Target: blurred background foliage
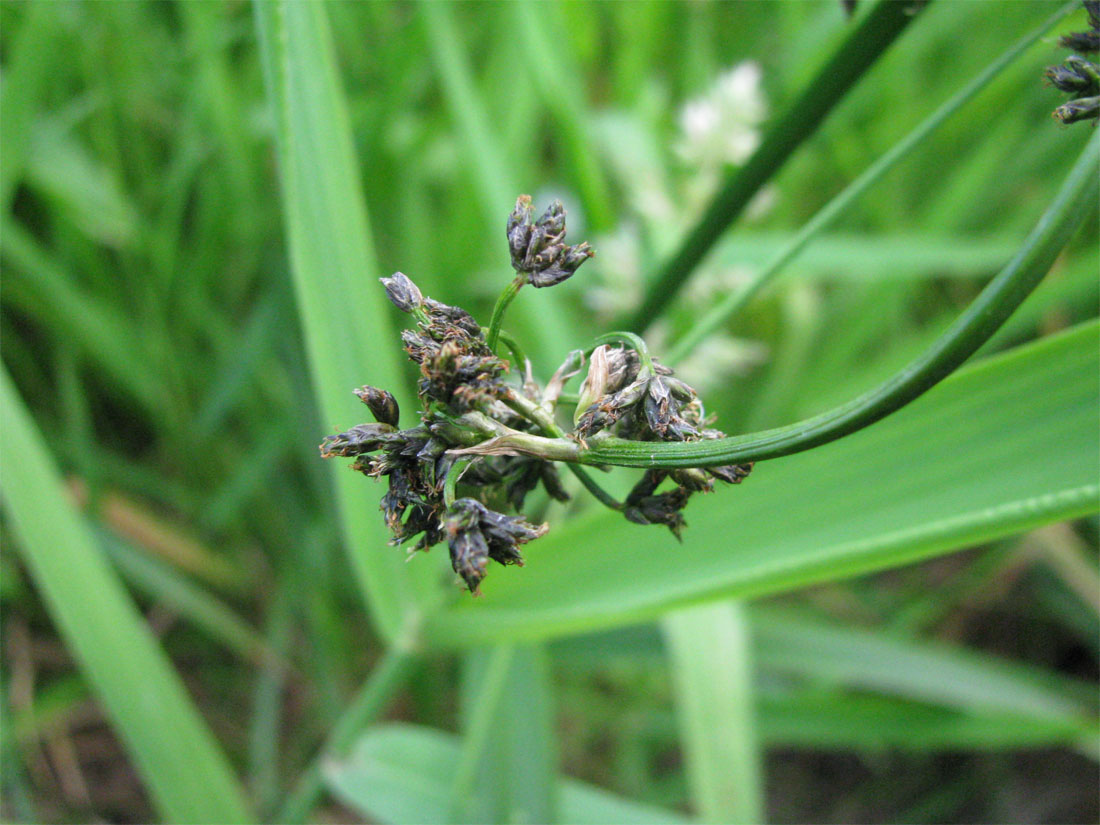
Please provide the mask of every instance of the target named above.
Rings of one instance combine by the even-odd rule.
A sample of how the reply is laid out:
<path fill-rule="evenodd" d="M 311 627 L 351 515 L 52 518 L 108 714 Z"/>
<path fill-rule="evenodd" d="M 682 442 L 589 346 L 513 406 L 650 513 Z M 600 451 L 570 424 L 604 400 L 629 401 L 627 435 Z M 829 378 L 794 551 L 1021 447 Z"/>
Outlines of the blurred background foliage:
<path fill-rule="evenodd" d="M 510 273 L 502 226 L 517 193 L 566 202 L 571 240 L 589 239 L 598 256 L 554 295 L 522 293 L 508 322 L 543 373 L 641 301 L 645 278 L 701 212 L 723 173 L 749 156 L 769 115 L 795 95 L 850 26 L 839 3 L 332 3 L 287 7 L 233 2 L 0 3 L 0 217 L 5 428 L 29 439 L 5 455 L 1 572 L 3 818 L 17 821 L 284 818 L 292 789 L 330 741 L 325 791 L 297 815 L 320 820 L 427 821 L 456 813 L 474 821 L 666 821 L 670 820 L 1095 822 L 1097 811 L 1098 531 L 1095 484 L 1059 510 L 1060 477 L 1096 482 L 1096 439 L 1066 443 L 1074 467 L 1050 466 L 1034 433 L 1058 432 L 1060 388 L 1089 373 L 1100 297 L 1095 210 L 1045 282 L 982 353 L 987 357 L 1079 325 L 1078 330 L 956 383 L 953 398 L 999 399 L 1009 411 L 945 454 L 933 445 L 949 418 L 910 419 L 928 440 L 894 456 L 888 440 L 798 464 L 776 463 L 775 485 L 796 477 L 797 501 L 771 495 L 768 470 L 689 508 L 685 545 L 585 514 L 586 502 L 548 510 L 552 531 L 524 571 L 495 570 L 481 603 L 457 603 L 442 547 L 404 567 L 402 550 L 382 547 L 375 485 L 317 460 L 320 437 L 359 422 L 327 405 L 325 364 L 355 352 L 353 386 L 400 374 L 396 314 L 383 307 L 376 277 L 400 268 L 433 297 L 468 308 L 483 322 Z M 1049 114 L 1062 98 L 1041 82 L 1042 68 L 1066 56 L 1049 33 L 861 200 L 683 368 L 730 434 L 788 423 L 848 399 L 895 371 L 930 342 L 1008 259 L 1052 196 L 1091 130 L 1057 128 Z M 1000 53 L 1057 9 L 1052 3 L 933 3 L 851 92 L 730 230 L 649 337 L 660 353 L 719 295 L 749 279 L 823 204 Z M 752 551 L 741 543 L 791 520 L 790 552 L 835 542 L 888 534 L 890 519 L 859 521 L 879 484 L 905 502 L 912 525 L 946 516 L 929 490 L 999 456 L 986 441 L 1004 427 L 1006 474 L 1042 477 L 1033 512 L 920 545 L 898 540 L 873 561 L 827 564 L 756 589 L 735 579 L 689 598 L 657 590 L 644 609 L 610 605 L 607 620 L 572 599 L 571 560 L 601 557 L 589 570 L 629 590 L 634 570 L 612 554 L 637 539 L 667 568 Z M 418 605 L 414 656 L 369 617 L 361 585 L 372 578 L 401 607 Z M 193 745 L 196 790 L 241 784 L 207 809 L 193 807 L 170 752 Z M 1054 399 L 1011 399 L 1015 366 L 1030 358 Z M 773 594 L 770 598 L 694 609 L 654 623 L 653 617 L 703 597 Z M 360 738 L 348 705 L 392 721 Z M 985 513 L 983 476 L 950 488 Z M 554 639 L 547 644 L 453 650 L 475 640 Z M 1094 379 L 1070 399 L 1096 424 Z M 539 587 L 556 588 L 545 608 L 557 623 L 540 626 Z M 338 207 L 325 237 L 314 202 Z M 852 537 L 834 530 L 843 513 L 859 522 Z M 331 354 L 309 350 L 323 328 Z M 156 708 L 137 708 L 147 680 Z M 1056 32 L 1085 27 L 1077 11 Z M 301 165 L 288 187 L 286 157 Z"/>

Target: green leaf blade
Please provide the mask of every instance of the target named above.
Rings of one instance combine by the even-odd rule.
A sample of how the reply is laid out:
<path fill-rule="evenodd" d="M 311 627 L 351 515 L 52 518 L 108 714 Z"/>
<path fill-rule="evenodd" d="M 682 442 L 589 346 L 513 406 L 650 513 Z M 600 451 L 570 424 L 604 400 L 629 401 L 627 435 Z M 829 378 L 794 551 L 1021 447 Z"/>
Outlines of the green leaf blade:
<path fill-rule="evenodd" d="M 99 696 L 166 822 L 248 822 L 253 818 L 223 753 L 186 693 L 185 688 L 74 510 L 66 504 L 61 482 L 44 443 L 5 371 L 0 376 L 0 452 L 4 469 L 4 507 L 19 540 L 19 548 L 69 648 Z"/>
<path fill-rule="evenodd" d="M 327 763 L 326 775 L 327 786 L 341 801 L 375 821 L 386 823 L 449 823 L 450 786 L 459 756 L 458 737 L 434 730 L 406 724 L 388 724 L 375 727 L 363 736 L 349 759 Z M 627 800 L 595 787 L 568 779 L 561 782 L 561 821 L 581 825 L 610 825 L 614 823 L 636 823 L 640 825 L 674 825 L 687 821 L 675 812 L 658 809 Z"/>
<path fill-rule="evenodd" d="M 284 211 L 295 289 L 317 398 L 324 422 L 336 433 L 369 418 L 351 390 L 368 382 L 393 392 L 406 415 L 415 409 L 402 373 L 393 314 L 376 279 L 381 275 L 370 239 L 369 225 L 352 144 L 347 105 L 340 82 L 324 4 L 266 1 L 254 5 L 262 46 L 264 68 L 276 123 Z M 406 565 L 403 554 L 388 546 L 369 484 L 340 466 L 334 466 L 335 484 L 345 542 L 378 628 L 392 640 L 414 621 L 419 608 L 432 594 L 429 565 Z"/>
<path fill-rule="evenodd" d="M 501 571 L 486 583 L 480 604 L 455 607 L 429 622 L 428 636 L 438 644 L 463 645 L 491 640 L 544 638 L 640 621 L 672 608 L 714 598 L 774 593 L 903 564 L 1061 520 L 1094 513 L 1100 505 L 1100 459 L 1095 448 L 1096 401 L 1098 394 L 1097 324 L 1090 323 L 961 371 L 890 419 L 826 447 L 761 464 L 743 485 L 707 496 L 689 507 L 683 547 L 657 528 L 636 526 L 601 513 L 558 527 L 530 548 L 528 565 L 521 571 Z"/>

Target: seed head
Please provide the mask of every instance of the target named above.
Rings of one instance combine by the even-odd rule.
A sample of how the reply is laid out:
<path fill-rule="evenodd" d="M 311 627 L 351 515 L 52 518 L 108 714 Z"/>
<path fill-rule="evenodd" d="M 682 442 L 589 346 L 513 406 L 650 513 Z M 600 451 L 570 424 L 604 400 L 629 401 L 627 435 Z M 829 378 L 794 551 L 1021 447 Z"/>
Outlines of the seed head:
<path fill-rule="evenodd" d="M 526 281 L 536 287 L 553 286 L 569 278 L 594 253 L 586 242 L 574 246 L 564 245 L 566 212 L 560 201 L 552 201 L 545 213 L 532 223 L 533 210 L 530 196 L 522 195 L 517 200 L 515 208 L 509 217 L 506 229 L 512 264 L 517 272 L 526 277 Z"/>

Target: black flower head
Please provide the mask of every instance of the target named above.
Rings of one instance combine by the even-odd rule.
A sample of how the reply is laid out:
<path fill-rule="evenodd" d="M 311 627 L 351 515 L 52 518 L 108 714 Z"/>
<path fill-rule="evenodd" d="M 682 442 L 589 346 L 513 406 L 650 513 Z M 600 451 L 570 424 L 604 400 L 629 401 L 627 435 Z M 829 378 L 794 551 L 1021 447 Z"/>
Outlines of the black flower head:
<path fill-rule="evenodd" d="M 618 423 L 618 435 L 637 440 L 683 441 L 697 438 L 699 433 L 689 414 L 685 415 L 685 408 L 695 400 L 695 392 L 689 386 L 668 374 L 669 370 L 659 365 L 640 367 L 633 381 L 621 389 L 591 404 L 577 420 L 575 434 L 582 439 Z"/>
<path fill-rule="evenodd" d="M 663 470 L 647 470 L 626 499 L 623 512 L 627 519 L 637 524 L 662 524 L 668 527 L 678 540 L 682 540 L 681 532 L 686 523 L 681 511 L 685 507 L 692 491 L 680 485 L 668 492 L 658 494 L 655 491 L 668 474 Z"/>
<path fill-rule="evenodd" d="M 1100 0 L 1084 0 L 1083 5 L 1088 15 L 1090 27 L 1089 31 L 1070 33 L 1061 38 L 1060 42 L 1062 46 L 1080 54 L 1086 54 L 1100 51 Z"/>
<path fill-rule="evenodd" d="M 594 253 L 586 242 L 572 246 L 564 244 L 566 211 L 560 201 L 552 201 L 545 213 L 532 223 L 533 210 L 530 196 L 523 195 L 519 197 L 507 224 L 507 234 L 512 264 L 515 270 L 534 287 L 553 286 L 569 278 Z"/>
<path fill-rule="evenodd" d="M 448 509 L 444 521 L 444 531 L 448 541 L 453 570 L 462 577 L 471 592 L 477 593 L 480 582 L 485 576 L 488 558 L 504 565 L 514 564 L 522 566 L 523 562 L 518 546 L 541 536 L 546 532 L 547 525 L 533 526 L 520 517 L 510 517 L 489 509 L 474 498 L 456 499 Z"/>
<path fill-rule="evenodd" d="M 1060 41 L 1062 45 L 1080 53 L 1066 59 L 1062 66 L 1049 66 L 1044 73 L 1050 83 L 1056 88 L 1073 96 L 1071 100 L 1055 109 L 1053 113 L 1054 118 L 1064 124 L 1069 124 L 1083 120 L 1096 119 L 1100 116 L 1100 65 L 1079 55 L 1090 54 L 1100 51 L 1100 0 L 1084 0 L 1083 4 L 1088 14 L 1090 31 L 1067 34 Z"/>
<path fill-rule="evenodd" d="M 321 456 L 325 458 L 339 456 L 356 456 L 377 450 L 384 444 L 391 440 L 396 429 L 388 423 L 365 423 L 352 428 L 346 432 L 326 437 L 320 446 Z"/>

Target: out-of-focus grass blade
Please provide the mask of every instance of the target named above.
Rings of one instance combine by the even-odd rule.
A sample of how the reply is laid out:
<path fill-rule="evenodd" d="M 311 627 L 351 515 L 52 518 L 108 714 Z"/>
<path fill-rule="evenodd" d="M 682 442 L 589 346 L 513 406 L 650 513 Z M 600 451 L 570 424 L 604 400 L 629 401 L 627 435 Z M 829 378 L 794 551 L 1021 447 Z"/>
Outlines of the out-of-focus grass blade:
<path fill-rule="evenodd" d="M 7 213 L 10 203 L 10 199 L 23 168 L 30 142 L 30 134 L 36 108 L 54 65 L 53 54 L 59 40 L 54 26 L 55 8 L 47 4 L 31 4 L 24 7 L 22 19 L 15 37 L 0 86 L 0 143 L 3 147 L 0 157 L 0 212 Z"/>
<path fill-rule="evenodd" d="M 496 126 L 489 117 L 477 92 L 468 62 L 461 50 L 462 40 L 453 17 L 455 10 L 451 4 L 428 2 L 416 6 L 425 21 L 429 44 L 448 105 L 474 169 L 474 182 L 477 187 L 489 239 L 497 239 L 501 269 L 499 289 L 503 289 L 513 276 L 504 257 L 506 247 L 504 227 L 518 195 L 529 191 L 531 182 L 516 183 L 514 174 L 505 161 L 508 155 L 498 143 Z M 544 289 L 535 297 L 529 289 L 512 304 L 504 328 L 516 330 L 535 366 L 553 369 L 552 360 L 570 349 L 569 324 L 560 303 L 561 291 Z"/>
<path fill-rule="evenodd" d="M 111 560 L 134 588 L 158 600 L 214 639 L 253 663 L 260 663 L 265 660 L 265 654 L 285 667 L 286 663 L 273 656 L 262 636 L 226 604 L 189 579 L 179 571 L 122 541 L 104 528 L 97 532 L 98 539 Z"/>
<path fill-rule="evenodd" d="M 602 513 L 559 526 L 529 548 L 525 569 L 496 571 L 483 585 L 484 599 L 459 605 L 431 619 L 427 631 L 433 642 L 459 645 L 503 639 L 542 638 L 644 620 L 666 609 L 708 599 L 779 592 L 906 563 L 1048 523 L 1095 512 L 1100 504 L 1100 465 L 1094 443 L 1099 374 L 1096 322 L 965 368 L 886 421 L 822 448 L 761 464 L 741 487 L 716 491 L 688 508 L 684 545 L 679 547 L 665 531 L 635 526 Z"/>
<path fill-rule="evenodd" d="M 553 700 L 548 658 L 542 646 L 520 646 L 515 650 L 506 691 L 499 714 L 507 732 L 498 731 L 498 738 L 509 771 L 506 804 L 507 822 L 517 825 L 558 822 L 559 795 Z"/>
<path fill-rule="evenodd" d="M 749 624 L 744 606 L 734 601 L 710 605 L 702 605 L 671 613 L 661 621 L 667 647 L 688 780 L 695 811 L 703 822 L 748 823 L 762 821 L 764 804 L 759 750 L 755 733 L 752 661 L 750 654 Z"/>
<path fill-rule="evenodd" d="M 324 4 L 279 1 L 254 4 L 262 47 L 262 57 L 276 128 L 284 216 L 299 312 L 322 419 L 335 433 L 370 418 L 351 390 L 367 382 L 393 391 L 407 417 L 415 408 L 404 384 L 392 314 L 377 278 L 381 275 L 373 251 L 357 163 L 353 153 L 347 108 L 338 73 Z M 333 467 L 345 542 L 379 630 L 390 639 L 396 637 L 427 597 L 434 568 L 426 564 L 406 564 L 403 554 L 386 545 L 383 526 L 371 498 L 377 494 L 344 466 Z M 324 433 L 302 433 L 302 438 L 319 442 Z"/>
<path fill-rule="evenodd" d="M 325 773 L 328 787 L 343 803 L 373 820 L 383 823 L 447 824 L 450 811 L 450 786 L 459 756 L 459 740 L 455 736 L 431 729 L 405 724 L 389 724 L 375 727 L 363 736 L 348 759 L 328 763 Z M 620 798 L 610 793 L 574 780 L 561 781 L 561 821 L 581 825 L 625 825 L 629 823 L 675 825 L 688 821 L 676 812 L 658 809 Z"/>
<path fill-rule="evenodd" d="M 129 320 L 124 318 L 111 306 L 75 286 L 67 273 L 34 239 L 19 223 L 5 219 L 2 224 L 3 240 L 2 256 L 5 263 L 4 299 L 84 353 L 90 362 L 113 380 L 118 387 L 154 416 L 162 415 L 167 394 L 163 379 L 140 354 L 144 349 Z"/>
<path fill-rule="evenodd" d="M 3 504 L 24 558 L 67 645 L 98 694 L 165 820 L 173 822 L 242 822 L 251 819 L 245 800 L 223 754 L 190 700 L 182 684 L 72 507 L 66 504 L 64 491 L 42 439 L 5 371 L 0 373 L 0 455 L 4 469 Z"/>
<path fill-rule="evenodd" d="M 983 277 L 996 272 L 1019 248 L 1019 238 L 965 238 L 946 236 L 916 236 L 892 235 L 888 237 L 852 234 L 830 234 L 818 238 L 802 252 L 791 270 L 793 276 L 802 278 L 817 277 L 838 280 L 880 281 L 895 278 Z M 739 233 L 717 246 L 714 253 L 715 262 L 723 266 L 764 266 L 790 243 L 793 233 L 771 232 Z"/>
<path fill-rule="evenodd" d="M 1080 746 L 1094 743 L 1099 733 L 1094 722 L 1086 720 L 1055 719 L 995 710 L 967 712 L 877 696 L 824 692 L 817 688 L 762 697 L 758 704 L 758 721 L 761 737 L 769 746 L 837 750 L 873 751 L 901 750 L 905 751 L 1004 750 L 1058 746 Z"/>
<path fill-rule="evenodd" d="M 515 28 L 523 47 L 529 80 L 550 112 L 558 128 L 553 141 L 563 148 L 573 172 L 573 177 L 586 212 L 588 224 L 595 232 L 610 231 L 615 217 L 607 182 L 598 162 L 599 155 L 586 131 L 587 124 L 591 122 L 581 80 L 575 70 L 575 62 L 561 52 L 568 44 L 568 37 L 559 16 L 559 4 L 539 3 L 523 0 L 511 4 Z"/>
<path fill-rule="evenodd" d="M 98 162 L 70 133 L 67 124 L 46 120 L 40 122 L 33 131 L 33 142 L 27 162 L 28 183 L 48 198 L 56 200 L 58 214 L 65 215 L 89 237 L 105 245 L 124 246 L 132 242 L 139 229 L 137 210 L 120 188 L 109 167 Z"/>
<path fill-rule="evenodd" d="M 875 632 L 834 626 L 777 610 L 756 608 L 753 612 L 754 647 L 761 667 L 775 673 L 796 674 L 953 708 L 1011 712 L 1039 719 L 1083 719 L 1095 705 L 1095 692 L 1090 686 L 1038 670 L 958 648 L 929 642 L 916 643 Z"/>
<path fill-rule="evenodd" d="M 464 663 L 463 700 L 466 721 L 462 743 L 463 755 L 470 751 L 470 738 L 490 729 L 491 735 L 480 747 L 475 764 L 464 765 L 463 769 L 471 776 L 470 781 L 452 782 L 452 790 L 459 793 L 452 803 L 459 822 L 553 823 L 558 821 L 558 791 L 554 721 L 549 670 L 545 650 L 537 645 L 506 648 L 507 668 L 499 673 L 496 688 L 500 695 L 491 708 L 491 715 L 478 719 L 488 693 L 494 687 L 491 683 L 492 661 L 500 656 L 501 649 L 469 651 Z"/>
<path fill-rule="evenodd" d="M 777 682 L 799 693 L 801 684 L 811 686 L 824 696 L 837 696 L 842 691 L 878 693 L 884 701 L 904 700 L 921 709 L 939 705 L 947 712 L 991 718 L 1002 715 L 1031 720 L 1046 730 L 1080 731 L 1096 727 L 1095 691 L 1084 681 L 986 653 L 940 642 L 905 637 L 882 630 L 849 628 L 822 618 L 771 605 L 752 605 L 747 608 L 752 662 L 758 675 L 757 691 L 775 699 Z M 555 642 L 551 649 L 564 660 L 586 670 L 603 666 L 617 656 L 654 661 L 662 654 L 661 638 L 653 624 L 622 628 Z"/>

